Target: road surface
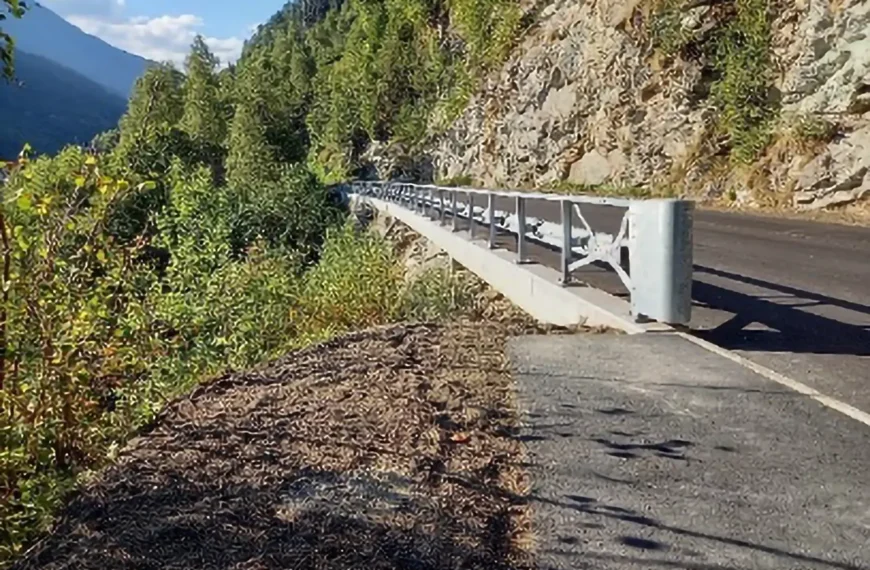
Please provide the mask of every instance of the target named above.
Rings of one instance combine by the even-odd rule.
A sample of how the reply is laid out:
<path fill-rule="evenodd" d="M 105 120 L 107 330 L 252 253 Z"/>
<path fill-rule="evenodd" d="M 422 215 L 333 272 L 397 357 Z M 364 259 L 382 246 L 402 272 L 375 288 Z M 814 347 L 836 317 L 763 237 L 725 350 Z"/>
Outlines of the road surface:
<path fill-rule="evenodd" d="M 674 334 L 519 336 L 510 341 L 508 352 L 524 418 L 519 436 L 530 453 L 524 460 L 533 482 L 530 497 L 539 567 L 544 570 L 646 570 L 653 569 L 732 570 L 769 569 L 870 570 L 870 428 Z"/>
<path fill-rule="evenodd" d="M 870 228 L 733 213 L 696 210 L 694 222 L 694 271 L 692 332 L 702 337 L 865 412 L 870 412 Z M 599 267 L 588 267 L 575 272 L 574 278 L 617 295 L 627 295 L 615 273 Z M 595 231 L 617 232 L 624 209 L 583 206 L 584 215 Z M 527 205 L 527 215 L 559 222 L 559 207 L 556 202 L 530 201 Z M 559 253 L 530 243 L 529 253 L 532 260 L 558 269 Z M 509 236 L 499 236 L 498 245 L 516 250 L 514 240 Z M 513 202 L 502 198 L 495 208 L 513 211 Z"/>

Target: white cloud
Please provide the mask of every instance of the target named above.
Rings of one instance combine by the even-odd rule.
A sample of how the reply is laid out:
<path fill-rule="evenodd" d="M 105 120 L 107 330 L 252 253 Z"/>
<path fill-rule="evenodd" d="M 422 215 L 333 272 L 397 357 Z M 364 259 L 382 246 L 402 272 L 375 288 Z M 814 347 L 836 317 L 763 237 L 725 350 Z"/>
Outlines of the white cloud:
<path fill-rule="evenodd" d="M 200 17 L 190 14 L 174 16 L 166 15 L 153 18 L 142 17 L 126 18 L 122 15 L 126 0 L 51 0 L 45 3 L 50 8 L 57 11 L 71 23 L 88 33 L 96 36 L 117 47 L 156 61 L 170 61 L 181 67 L 196 34 L 201 33 L 204 23 Z M 224 65 L 234 61 L 240 56 L 244 40 L 237 37 L 219 38 L 205 36 L 205 41 Z"/>

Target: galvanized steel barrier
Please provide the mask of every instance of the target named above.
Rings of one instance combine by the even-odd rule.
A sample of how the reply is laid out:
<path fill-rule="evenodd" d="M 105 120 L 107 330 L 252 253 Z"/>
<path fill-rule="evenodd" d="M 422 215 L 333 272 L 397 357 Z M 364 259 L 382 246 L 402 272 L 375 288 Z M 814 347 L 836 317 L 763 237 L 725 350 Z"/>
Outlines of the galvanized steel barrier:
<path fill-rule="evenodd" d="M 395 203 L 444 224 L 449 213 L 453 231 L 458 230 L 457 219 L 467 219 L 470 239 L 475 239 L 476 223 L 486 226 L 488 246 L 495 249 L 498 232 L 516 235 L 517 263 L 528 263 L 527 242 L 536 242 L 561 252 L 561 284 L 571 284 L 573 271 L 591 264 L 605 264 L 615 271 L 630 295 L 631 313 L 637 321 L 652 320 L 670 324 L 688 324 L 691 317 L 692 251 L 693 201 L 671 199 L 631 199 L 589 196 L 573 196 L 447 187 L 396 182 L 359 181 L 350 184 L 353 193 Z M 626 209 L 617 235 L 594 231 L 581 210 L 584 205 L 612 206 Z M 557 224 L 525 215 L 529 200 L 559 202 L 562 220 Z M 496 197 L 509 198 L 514 205 L 513 212 L 494 209 Z M 628 269 L 624 267 L 623 254 L 626 249 L 628 253 Z M 574 226 L 575 216 L 583 227 Z"/>

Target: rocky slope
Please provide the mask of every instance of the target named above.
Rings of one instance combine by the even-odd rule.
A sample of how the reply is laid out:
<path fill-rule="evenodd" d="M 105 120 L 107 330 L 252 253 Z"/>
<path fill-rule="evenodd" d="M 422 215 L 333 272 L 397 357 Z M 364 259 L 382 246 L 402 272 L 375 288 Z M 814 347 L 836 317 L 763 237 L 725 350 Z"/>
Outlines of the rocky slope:
<path fill-rule="evenodd" d="M 500 72 L 493 75 L 457 121 L 430 146 L 435 178 L 470 176 L 484 185 L 515 186 L 550 186 L 569 183 L 580 188 L 638 186 L 661 192 L 764 205 L 818 208 L 848 203 L 870 197 L 870 3 L 866 0 L 788 0 L 771 7 L 767 43 L 771 64 L 770 105 L 774 110 L 763 151 L 741 164 L 733 159 L 733 140 L 721 133 L 721 113 L 710 94 L 712 84 L 722 79 L 702 45 L 719 32 L 737 8 L 732 0 L 702 0 L 682 3 L 677 28 L 682 37 L 695 38 L 677 54 L 666 57 L 651 33 L 659 13 L 653 0 L 557 0 L 542 9 L 534 27 L 528 31 Z"/>

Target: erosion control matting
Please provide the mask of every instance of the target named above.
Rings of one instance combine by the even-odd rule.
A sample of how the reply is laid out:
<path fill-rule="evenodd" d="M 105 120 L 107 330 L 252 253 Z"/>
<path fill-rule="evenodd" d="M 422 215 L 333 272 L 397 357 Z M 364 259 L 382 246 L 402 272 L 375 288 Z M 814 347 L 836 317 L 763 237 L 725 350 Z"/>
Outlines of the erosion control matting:
<path fill-rule="evenodd" d="M 527 515 L 515 497 L 524 494 L 523 451 L 515 436 L 514 398 L 504 354 L 506 328 L 496 324 L 400 325 L 355 333 L 293 354 L 256 370 L 223 376 L 168 406 L 148 430 L 129 443 L 115 464 L 98 474 L 71 499 L 54 528 L 14 568 L 189 569 L 379 569 L 526 568 Z"/>

